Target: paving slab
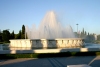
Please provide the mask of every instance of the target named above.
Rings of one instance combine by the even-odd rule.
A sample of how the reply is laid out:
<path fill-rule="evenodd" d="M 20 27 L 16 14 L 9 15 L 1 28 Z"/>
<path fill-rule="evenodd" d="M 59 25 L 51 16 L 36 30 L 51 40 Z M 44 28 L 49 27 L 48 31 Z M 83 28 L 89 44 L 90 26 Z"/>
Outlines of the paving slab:
<path fill-rule="evenodd" d="M 91 67 L 91 66 L 84 64 L 80 64 L 82 65 L 67 65 L 67 67 Z"/>
<path fill-rule="evenodd" d="M 40 59 L 36 58 L 27 58 L 13 59 L 0 60 L 0 67 L 67 67 L 69 65 L 78 65 L 85 64 L 92 67 L 100 67 L 100 56 L 78 56 L 76 57 L 60 57 L 46 58 L 38 58 Z"/>

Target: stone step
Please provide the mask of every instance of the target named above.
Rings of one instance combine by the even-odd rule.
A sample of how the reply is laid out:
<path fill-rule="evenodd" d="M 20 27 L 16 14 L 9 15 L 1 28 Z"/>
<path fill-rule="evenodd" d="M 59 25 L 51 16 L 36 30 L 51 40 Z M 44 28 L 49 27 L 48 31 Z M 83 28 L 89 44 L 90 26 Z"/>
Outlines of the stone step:
<path fill-rule="evenodd" d="M 67 67 L 91 67 L 91 66 L 84 64 L 80 65 L 67 65 Z"/>

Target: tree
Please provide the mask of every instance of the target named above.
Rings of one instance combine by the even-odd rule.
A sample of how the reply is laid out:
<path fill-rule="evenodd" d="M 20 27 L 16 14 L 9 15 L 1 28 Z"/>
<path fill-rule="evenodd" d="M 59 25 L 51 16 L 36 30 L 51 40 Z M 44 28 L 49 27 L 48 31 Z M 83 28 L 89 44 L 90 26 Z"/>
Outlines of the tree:
<path fill-rule="evenodd" d="M 0 34 L 0 42 L 2 42 L 2 36 Z"/>
<path fill-rule="evenodd" d="M 0 29 L 0 42 L 2 42 L 2 33 Z"/>
<path fill-rule="evenodd" d="M 22 25 L 22 34 L 21 38 L 24 39 L 25 39 L 25 27 L 26 26 Z"/>
<path fill-rule="evenodd" d="M 25 27 L 26 26 L 22 25 L 22 34 L 25 34 Z"/>
<path fill-rule="evenodd" d="M 21 29 L 18 34 L 15 34 L 15 38 L 17 39 L 21 39 Z"/>
<path fill-rule="evenodd" d="M 2 36 L 2 40 L 5 42 L 9 42 L 10 36 L 10 32 L 7 30 L 3 30 Z"/>
<path fill-rule="evenodd" d="M 10 35 L 10 39 L 14 39 L 15 37 L 14 30 Z"/>
<path fill-rule="evenodd" d="M 13 40 L 15 37 L 14 31 L 13 30 L 12 34 Z"/>
<path fill-rule="evenodd" d="M 90 34 L 86 36 L 85 41 L 86 42 L 90 43 L 95 41 L 95 36 L 92 34 Z"/>
<path fill-rule="evenodd" d="M 1 35 L 1 31 L 0 29 L 0 33 Z"/>
<path fill-rule="evenodd" d="M 83 32 L 82 32 L 84 36 L 84 27 L 83 29 Z"/>
<path fill-rule="evenodd" d="M 97 35 L 97 40 L 100 41 L 100 35 Z"/>
<path fill-rule="evenodd" d="M 88 34 L 89 36 L 89 31 Z"/>
<path fill-rule="evenodd" d="M 87 32 L 85 30 L 85 35 L 87 35 Z"/>

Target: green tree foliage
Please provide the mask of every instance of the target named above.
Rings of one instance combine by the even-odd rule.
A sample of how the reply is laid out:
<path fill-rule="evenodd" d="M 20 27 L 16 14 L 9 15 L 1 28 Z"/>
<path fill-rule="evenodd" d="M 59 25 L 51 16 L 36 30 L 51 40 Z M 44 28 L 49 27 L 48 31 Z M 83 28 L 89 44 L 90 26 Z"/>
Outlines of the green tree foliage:
<path fill-rule="evenodd" d="M 0 33 L 1 35 L 1 31 L 0 29 Z"/>
<path fill-rule="evenodd" d="M 89 41 L 90 39 L 90 42 L 93 42 L 95 39 L 94 35 L 89 35 L 90 37 Z"/>
<path fill-rule="evenodd" d="M 83 27 L 83 32 L 81 33 L 85 34 L 84 29 Z"/>
<path fill-rule="evenodd" d="M 81 38 L 85 38 L 86 36 L 86 31 L 84 31 L 84 27 L 83 29 L 80 36 Z"/>
<path fill-rule="evenodd" d="M 25 34 L 21 34 L 21 39 L 25 39 Z"/>
<path fill-rule="evenodd" d="M 17 39 L 17 34 L 15 34 L 15 39 Z"/>
<path fill-rule="evenodd" d="M 14 30 L 10 35 L 10 39 L 14 39 L 15 37 Z"/>
<path fill-rule="evenodd" d="M 89 33 L 88 31 L 88 35 L 91 35 Z"/>
<path fill-rule="evenodd" d="M 87 35 L 85 39 L 85 43 L 86 42 L 90 43 L 95 41 L 95 39 L 94 35 L 90 34 L 92 35 Z"/>
<path fill-rule="evenodd" d="M 21 39 L 21 29 L 18 34 L 15 34 L 15 38 L 17 39 Z"/>
<path fill-rule="evenodd" d="M 87 32 L 85 30 L 85 35 L 87 35 Z"/>
<path fill-rule="evenodd" d="M 25 27 L 26 26 L 22 25 L 22 34 L 21 39 L 25 39 Z"/>
<path fill-rule="evenodd" d="M 0 35 L 0 42 L 2 42 L 2 35 Z"/>
<path fill-rule="evenodd" d="M 3 30 L 2 39 L 4 42 L 9 42 L 10 36 L 10 32 L 7 30 Z"/>
<path fill-rule="evenodd" d="M 26 26 L 22 25 L 22 34 L 25 34 L 25 27 Z"/>
<path fill-rule="evenodd" d="M 0 29 L 0 42 L 2 42 L 2 33 Z"/>
<path fill-rule="evenodd" d="M 95 40 L 94 34 L 89 34 L 89 32 L 87 33 L 84 29 L 84 27 L 81 33 L 81 36 L 79 37 L 84 38 L 85 42 L 91 43 L 89 42 L 94 42 Z"/>
<path fill-rule="evenodd" d="M 97 40 L 100 41 L 100 35 L 97 35 Z"/>
<path fill-rule="evenodd" d="M 25 27 L 26 26 L 22 25 L 22 29 L 21 31 L 20 29 L 18 34 L 13 33 L 15 32 L 13 30 L 11 34 L 9 31 L 10 30 L 3 30 L 2 33 L 0 29 L 0 42 L 9 42 L 9 39 L 25 39 Z M 26 33 L 26 38 L 28 38 L 27 35 Z"/>

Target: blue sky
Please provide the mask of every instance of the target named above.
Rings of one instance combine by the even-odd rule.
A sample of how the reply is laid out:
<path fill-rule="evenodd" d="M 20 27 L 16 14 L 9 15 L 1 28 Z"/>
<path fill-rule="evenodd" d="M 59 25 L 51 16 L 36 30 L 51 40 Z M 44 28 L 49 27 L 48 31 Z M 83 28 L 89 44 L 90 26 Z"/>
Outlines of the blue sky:
<path fill-rule="evenodd" d="M 83 28 L 88 32 L 93 33 L 100 34 L 100 29 L 99 31 L 100 27 L 100 0 L 0 0 L 0 29 L 2 30 L 6 29 L 10 29 L 10 33 L 11 32 L 14 30 L 15 33 L 18 33 L 19 29 L 20 31 L 23 24 L 26 25 L 28 25 L 30 27 L 33 25 L 31 24 L 36 24 L 38 26 L 44 17 L 47 12 L 52 10 L 56 12 L 59 18 L 59 19 L 64 26 L 68 25 L 68 24 L 72 26 L 73 30 L 76 31 L 77 29 L 76 25 L 78 22 L 79 26 L 78 25 L 80 32 Z"/>

